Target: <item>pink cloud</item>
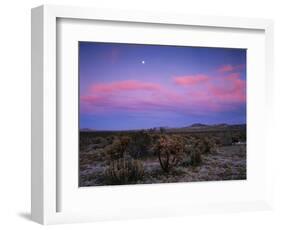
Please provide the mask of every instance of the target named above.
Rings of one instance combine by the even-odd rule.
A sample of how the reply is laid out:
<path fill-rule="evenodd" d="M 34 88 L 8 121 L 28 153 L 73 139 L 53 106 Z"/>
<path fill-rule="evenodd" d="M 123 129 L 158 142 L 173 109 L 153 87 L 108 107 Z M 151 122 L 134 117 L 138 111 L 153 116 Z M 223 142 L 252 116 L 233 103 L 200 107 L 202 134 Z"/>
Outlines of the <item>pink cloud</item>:
<path fill-rule="evenodd" d="M 136 80 L 127 80 L 95 84 L 89 86 L 89 91 L 80 97 L 81 106 L 81 112 L 86 113 L 109 113 L 113 111 L 133 111 L 135 112 L 162 111 L 180 112 L 188 114 L 203 114 L 210 111 L 228 111 L 237 107 L 246 101 L 246 82 L 241 77 L 239 73 L 231 73 L 226 75 L 218 76 L 202 75 L 204 74 L 181 76 L 172 78 L 174 85 L 166 85 L 158 83 Z"/>
<path fill-rule="evenodd" d="M 181 76 L 175 77 L 173 78 L 174 82 L 178 85 L 191 85 L 200 84 L 209 80 L 209 77 L 206 75 L 199 74 L 197 75 L 193 75 Z"/>
<path fill-rule="evenodd" d="M 178 93 L 172 90 L 167 88 L 163 85 L 155 83 L 133 80 L 128 80 L 116 82 L 95 84 L 89 87 L 88 94 L 80 96 L 81 108 L 85 113 L 91 110 L 96 112 L 101 111 L 107 108 L 109 110 L 120 109 L 132 110 L 136 111 L 147 110 L 158 110 L 165 109 L 169 110 L 173 108 L 177 103 L 178 105 L 180 101 L 184 101 L 184 98 Z"/>
<path fill-rule="evenodd" d="M 245 80 L 241 79 L 240 73 L 228 73 L 230 74 L 219 76 L 213 76 L 203 75 L 202 81 L 194 82 L 191 84 L 178 84 L 180 82 L 174 82 L 181 86 L 188 86 L 186 89 L 185 94 L 187 98 L 192 98 L 192 106 L 196 105 L 200 105 L 200 107 L 214 111 L 221 111 L 233 108 L 242 103 L 245 103 L 246 99 L 246 84 Z"/>
<path fill-rule="evenodd" d="M 219 101 L 222 101 L 226 103 L 234 103 L 245 102 L 246 98 L 246 84 L 245 80 L 240 79 L 240 74 L 238 73 L 233 73 L 226 76 L 220 78 L 219 82 L 216 84 L 210 84 L 208 87 L 209 92 Z"/>
<path fill-rule="evenodd" d="M 234 67 L 231 65 L 226 65 L 222 66 L 218 68 L 218 72 L 225 73 L 226 72 L 230 72 L 234 70 Z"/>
<path fill-rule="evenodd" d="M 228 65 L 224 65 L 218 68 L 217 71 L 220 73 L 227 73 L 235 71 L 238 71 L 244 68 L 246 66 L 242 65 L 234 65 L 226 64 Z"/>
<path fill-rule="evenodd" d="M 105 92 L 127 91 L 144 90 L 159 90 L 161 89 L 161 85 L 154 83 L 147 82 L 143 82 L 136 80 L 124 80 L 126 81 L 122 81 L 110 83 L 104 83 L 96 84 L 91 87 L 91 91 L 94 93 Z"/>

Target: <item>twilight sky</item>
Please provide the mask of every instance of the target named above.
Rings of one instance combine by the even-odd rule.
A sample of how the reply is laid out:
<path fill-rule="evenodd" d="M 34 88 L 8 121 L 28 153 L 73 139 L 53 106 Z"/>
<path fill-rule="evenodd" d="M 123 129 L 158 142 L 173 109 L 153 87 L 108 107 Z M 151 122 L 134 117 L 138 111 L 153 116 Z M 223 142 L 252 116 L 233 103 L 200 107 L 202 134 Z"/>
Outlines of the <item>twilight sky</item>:
<path fill-rule="evenodd" d="M 187 126 L 193 123 L 203 123 L 208 124 L 227 123 L 231 124 L 246 123 L 246 49 L 238 49 L 194 47 L 146 45 L 88 42 L 79 42 L 79 67 L 80 89 L 80 128 L 90 128 L 98 130 L 122 130 L 151 128 L 160 126 L 177 127 Z"/>

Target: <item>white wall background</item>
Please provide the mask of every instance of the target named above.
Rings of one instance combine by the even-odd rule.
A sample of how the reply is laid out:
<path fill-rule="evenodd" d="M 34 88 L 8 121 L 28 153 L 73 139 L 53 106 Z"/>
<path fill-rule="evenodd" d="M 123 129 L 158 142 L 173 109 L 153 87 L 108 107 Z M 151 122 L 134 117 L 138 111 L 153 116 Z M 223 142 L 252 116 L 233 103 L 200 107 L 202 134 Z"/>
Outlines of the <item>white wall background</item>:
<path fill-rule="evenodd" d="M 0 229 L 17 229 L 21 228 L 37 229 L 42 226 L 29 221 L 30 205 L 30 8 L 43 4 L 62 4 L 109 8 L 167 12 L 206 15 L 217 15 L 270 18 L 275 20 L 275 90 L 276 98 L 281 99 L 281 81 L 279 77 L 281 73 L 280 61 L 281 57 L 281 27 L 280 0 L 262 0 L 258 1 L 242 0 L 214 0 L 210 1 L 196 0 L 191 1 L 187 0 L 142 0 L 138 1 L 130 0 L 53 0 L 46 1 L 26 0 L 7 0 L 1 2 L 0 15 L 0 72 L 0 98 L 1 102 L 0 123 L 0 177 L 1 181 L 0 198 Z M 275 210 L 268 212 L 243 213 L 215 215 L 189 216 L 185 217 L 162 219 L 136 220 L 53 226 L 49 226 L 46 228 L 59 229 L 76 229 L 80 228 L 89 229 L 176 229 L 235 229 L 281 229 L 281 179 L 280 175 L 281 169 L 280 135 L 278 131 L 281 127 L 278 118 L 281 118 L 281 112 L 279 104 L 275 112 L 276 133 L 275 150 L 275 169 L 276 173 L 275 184 Z"/>

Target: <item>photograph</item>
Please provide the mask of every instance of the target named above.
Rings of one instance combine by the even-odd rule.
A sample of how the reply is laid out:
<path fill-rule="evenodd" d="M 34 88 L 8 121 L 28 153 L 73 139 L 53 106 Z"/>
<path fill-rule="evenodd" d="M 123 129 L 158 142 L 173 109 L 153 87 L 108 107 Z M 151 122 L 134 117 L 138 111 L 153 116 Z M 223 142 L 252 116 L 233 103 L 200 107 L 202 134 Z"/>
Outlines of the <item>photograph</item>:
<path fill-rule="evenodd" d="M 79 187 L 171 183 L 181 183 L 215 181 L 247 180 L 247 139 L 246 135 L 247 119 L 246 81 L 247 75 L 247 49 L 224 47 L 208 47 L 153 44 L 111 43 L 107 42 L 78 41 L 79 112 L 78 117 L 79 128 L 78 132 L 79 151 Z"/>

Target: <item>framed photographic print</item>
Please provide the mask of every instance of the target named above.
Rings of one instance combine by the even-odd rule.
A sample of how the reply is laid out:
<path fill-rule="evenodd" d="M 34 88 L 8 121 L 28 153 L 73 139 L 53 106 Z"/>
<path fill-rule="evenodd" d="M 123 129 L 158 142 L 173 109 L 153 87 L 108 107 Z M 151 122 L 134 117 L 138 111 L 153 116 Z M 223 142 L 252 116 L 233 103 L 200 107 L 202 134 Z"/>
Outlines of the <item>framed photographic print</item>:
<path fill-rule="evenodd" d="M 272 189 L 270 140 L 271 130 L 273 68 L 272 64 L 273 54 L 273 22 L 265 19 L 247 19 L 224 17 L 208 17 L 120 11 L 106 11 L 73 7 L 53 6 L 42 6 L 32 9 L 32 219 L 43 224 L 159 216 L 183 215 L 195 213 L 255 210 L 271 208 Z"/>

